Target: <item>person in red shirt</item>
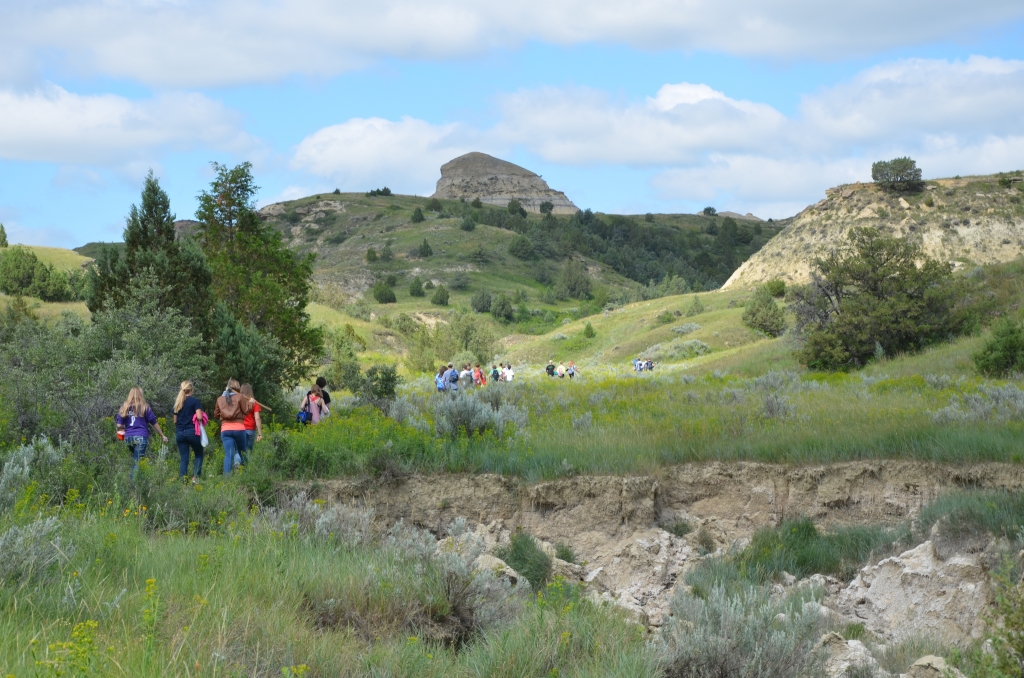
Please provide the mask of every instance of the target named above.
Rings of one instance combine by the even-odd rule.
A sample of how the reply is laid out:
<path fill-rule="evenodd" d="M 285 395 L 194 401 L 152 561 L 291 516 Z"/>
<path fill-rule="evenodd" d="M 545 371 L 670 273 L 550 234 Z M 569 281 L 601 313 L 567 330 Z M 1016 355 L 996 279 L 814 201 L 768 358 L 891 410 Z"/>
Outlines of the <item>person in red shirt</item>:
<path fill-rule="evenodd" d="M 240 393 L 251 401 L 253 404 L 252 410 L 244 417 L 244 427 L 246 435 L 246 448 L 242 454 L 243 464 L 247 462 L 247 453 L 253 451 L 255 443 L 262 440 L 262 425 L 260 413 L 262 408 L 259 403 L 255 401 L 252 388 L 250 384 L 246 383 L 241 386 Z"/>

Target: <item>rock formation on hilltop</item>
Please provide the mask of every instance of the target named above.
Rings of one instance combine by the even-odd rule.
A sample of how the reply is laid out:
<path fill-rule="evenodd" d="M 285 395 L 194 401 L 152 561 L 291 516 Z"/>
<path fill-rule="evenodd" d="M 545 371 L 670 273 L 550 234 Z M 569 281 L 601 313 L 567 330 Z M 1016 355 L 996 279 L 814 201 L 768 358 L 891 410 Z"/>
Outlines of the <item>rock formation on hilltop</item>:
<path fill-rule="evenodd" d="M 979 265 L 1011 261 L 1024 253 L 1024 185 L 1018 177 L 1004 177 L 982 176 L 929 181 L 921 193 L 899 194 L 884 190 L 873 184 L 855 184 L 828 189 L 825 199 L 807 208 L 791 219 L 784 229 L 735 271 L 723 287 L 757 285 L 774 278 L 796 283 L 807 283 L 815 259 L 830 251 L 847 246 L 849 230 L 856 227 L 875 227 L 890 236 L 906 238 L 920 245 L 926 257 L 952 262 L 958 267 L 968 263 Z"/>
<path fill-rule="evenodd" d="M 553 203 L 553 214 L 574 214 L 578 209 L 562 192 L 552 190 L 540 176 L 526 169 L 483 153 L 471 152 L 445 163 L 441 168 L 441 177 L 437 183 L 435 192 L 432 197 L 440 199 L 464 199 L 468 201 L 479 198 L 482 203 L 501 207 L 505 207 L 512 198 L 518 200 L 527 212 L 540 213 L 540 204 L 546 201 Z"/>

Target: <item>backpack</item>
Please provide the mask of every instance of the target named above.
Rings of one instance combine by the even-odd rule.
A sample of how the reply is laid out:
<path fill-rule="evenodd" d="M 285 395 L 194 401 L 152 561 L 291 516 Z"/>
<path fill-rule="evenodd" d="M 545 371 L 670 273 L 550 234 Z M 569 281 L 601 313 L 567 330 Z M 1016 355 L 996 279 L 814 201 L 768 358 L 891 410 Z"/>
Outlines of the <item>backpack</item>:
<path fill-rule="evenodd" d="M 296 419 L 297 423 L 302 424 L 312 424 L 312 415 L 309 396 L 307 395 L 305 399 L 305 403 L 297 414 Z"/>
<path fill-rule="evenodd" d="M 445 380 L 443 375 L 435 375 L 435 383 L 436 387 L 440 390 L 444 390 L 445 386 Z"/>
<path fill-rule="evenodd" d="M 492 380 L 497 382 L 500 378 L 500 374 L 499 370 L 496 368 L 491 371 L 490 375 Z"/>

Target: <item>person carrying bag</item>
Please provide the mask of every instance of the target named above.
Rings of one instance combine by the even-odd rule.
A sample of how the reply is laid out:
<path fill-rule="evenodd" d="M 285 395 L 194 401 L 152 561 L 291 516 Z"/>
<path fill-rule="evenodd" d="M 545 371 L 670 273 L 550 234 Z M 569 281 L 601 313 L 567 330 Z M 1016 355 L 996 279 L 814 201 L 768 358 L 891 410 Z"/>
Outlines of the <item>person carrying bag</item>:
<path fill-rule="evenodd" d="M 224 475 L 229 475 L 236 464 L 243 466 L 246 460 L 244 456 L 246 449 L 245 417 L 253 408 L 253 401 L 240 394 L 240 383 L 233 378 L 228 381 L 226 389 L 217 400 L 213 416 L 221 420 L 221 438 L 223 443 L 225 456 L 223 469 Z"/>

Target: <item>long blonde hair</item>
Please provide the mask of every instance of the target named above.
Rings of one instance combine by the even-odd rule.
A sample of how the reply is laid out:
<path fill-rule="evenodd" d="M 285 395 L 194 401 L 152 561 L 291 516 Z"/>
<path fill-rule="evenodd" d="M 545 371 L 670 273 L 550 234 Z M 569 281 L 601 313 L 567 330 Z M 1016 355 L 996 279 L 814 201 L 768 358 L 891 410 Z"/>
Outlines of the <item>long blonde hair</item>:
<path fill-rule="evenodd" d="M 141 387 L 133 387 L 129 392 L 127 399 L 124 402 L 119 411 L 120 416 L 124 417 L 128 415 L 129 411 L 133 411 L 136 417 L 140 417 L 145 415 L 149 407 L 144 397 Z"/>
<path fill-rule="evenodd" d="M 176 413 L 180 411 L 183 407 L 185 399 L 193 394 L 194 388 L 191 381 L 183 381 L 181 383 L 180 390 L 173 405 L 173 412 Z"/>

